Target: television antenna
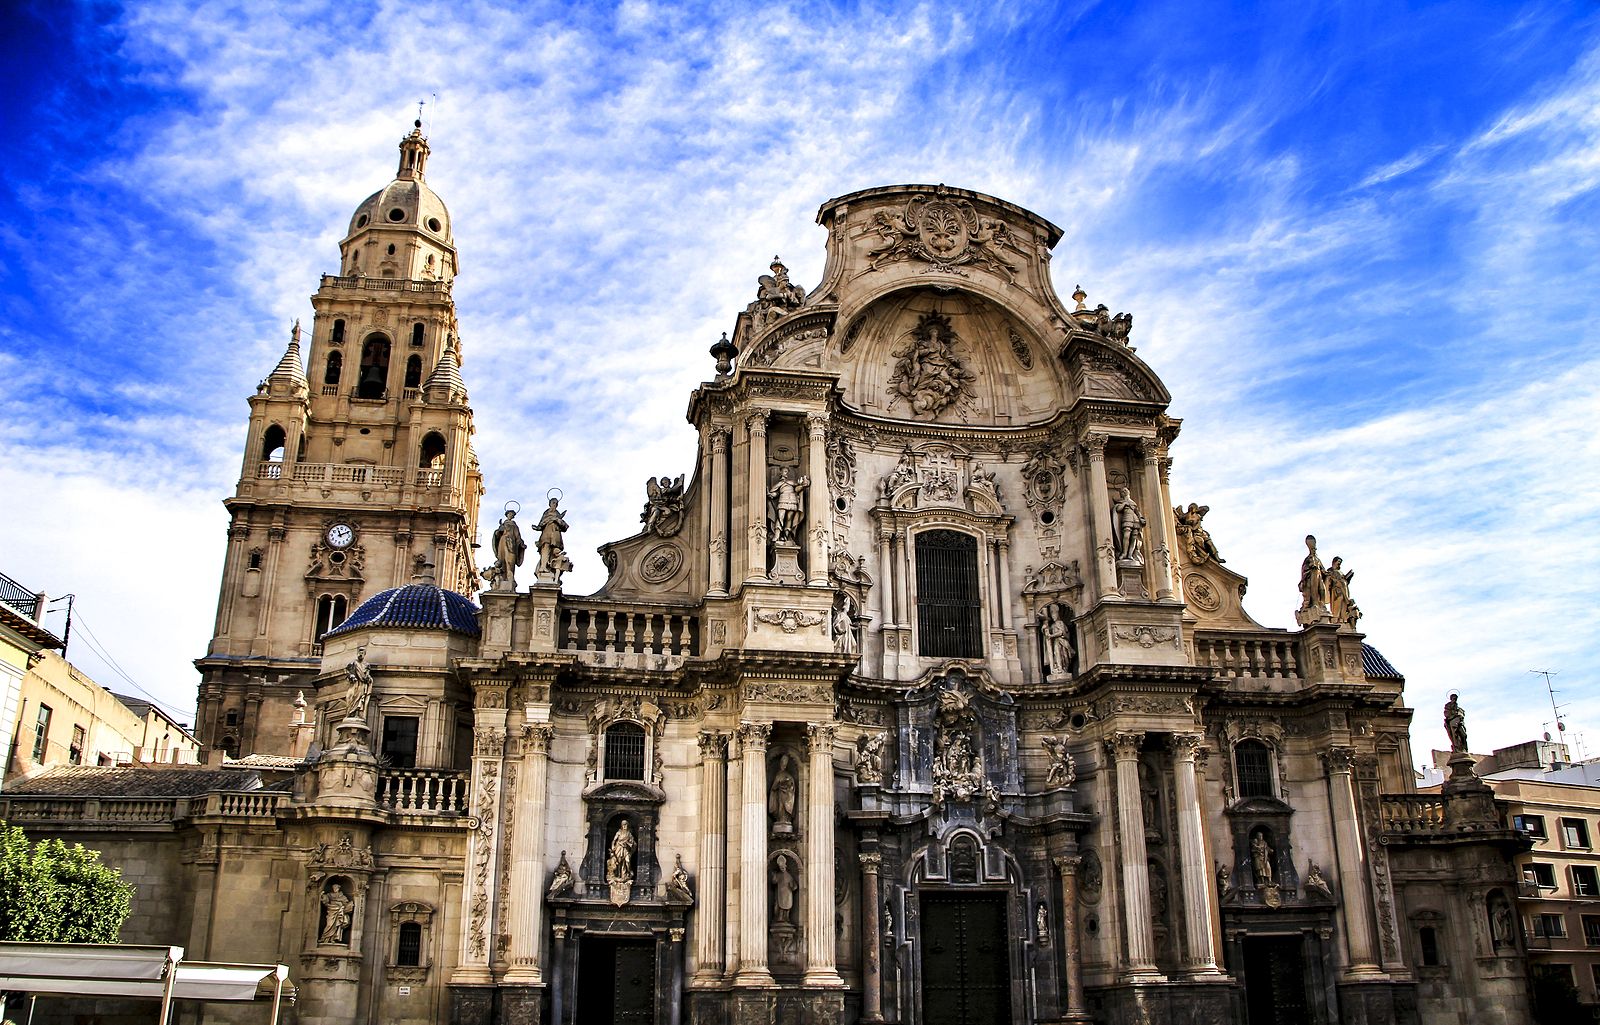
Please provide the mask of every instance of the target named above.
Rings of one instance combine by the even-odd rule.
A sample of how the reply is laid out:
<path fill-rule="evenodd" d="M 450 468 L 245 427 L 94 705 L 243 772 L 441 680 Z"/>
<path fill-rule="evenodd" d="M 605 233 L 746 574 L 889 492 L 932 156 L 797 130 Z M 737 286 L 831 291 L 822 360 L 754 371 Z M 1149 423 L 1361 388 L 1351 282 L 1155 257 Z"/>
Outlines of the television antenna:
<path fill-rule="evenodd" d="M 1557 692 L 1553 687 L 1551 680 L 1554 675 L 1559 675 L 1559 671 L 1545 670 L 1528 670 L 1533 674 L 1543 676 L 1551 701 L 1553 717 L 1553 723 L 1558 735 L 1557 739 L 1561 739 L 1566 727 L 1559 710 L 1563 705 L 1558 705 L 1555 699 Z M 1543 726 L 1547 729 L 1553 724 L 1547 721 Z M 1546 731 L 1545 738 L 1549 740 L 1549 733 Z"/>

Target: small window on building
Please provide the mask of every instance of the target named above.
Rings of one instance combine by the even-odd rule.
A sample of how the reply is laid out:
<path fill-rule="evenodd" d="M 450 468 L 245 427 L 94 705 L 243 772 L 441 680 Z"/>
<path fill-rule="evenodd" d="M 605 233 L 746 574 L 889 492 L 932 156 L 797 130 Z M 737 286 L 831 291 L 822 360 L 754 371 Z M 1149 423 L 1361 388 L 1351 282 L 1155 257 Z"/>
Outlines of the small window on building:
<path fill-rule="evenodd" d="M 443 469 L 446 444 L 444 437 L 436 432 L 431 432 L 424 437 L 419 454 L 419 464 L 420 468 L 437 469 Z"/>
<path fill-rule="evenodd" d="M 1600 992 L 1600 961 L 1591 963 L 1591 976 L 1597 992 Z"/>
<path fill-rule="evenodd" d="M 269 426 L 263 436 L 262 451 L 262 461 L 281 462 L 285 459 L 286 433 L 280 425 L 274 424 Z"/>
<path fill-rule="evenodd" d="M 976 537 L 952 530 L 931 530 L 918 534 L 915 543 L 919 646 L 919 654 L 928 657 L 982 658 L 984 654 Z"/>
<path fill-rule="evenodd" d="M 1439 966 L 1441 963 L 1437 931 L 1433 926 L 1424 926 L 1419 929 L 1419 942 L 1422 966 Z"/>
<path fill-rule="evenodd" d="M 1582 915 L 1582 921 L 1585 943 L 1589 946 L 1600 946 L 1600 915 Z"/>
<path fill-rule="evenodd" d="M 319 641 L 329 631 L 341 624 L 348 616 L 348 599 L 342 595 L 324 595 L 318 598 L 317 619 L 314 639 Z"/>
<path fill-rule="evenodd" d="M 48 748 L 48 737 L 52 714 L 52 710 L 49 705 L 40 704 L 37 714 L 32 759 L 36 763 L 43 764 Z"/>
<path fill-rule="evenodd" d="M 605 778 L 611 780 L 645 780 L 645 732 L 642 726 L 629 722 L 617 722 L 605 730 Z"/>
<path fill-rule="evenodd" d="M 69 762 L 74 765 L 82 765 L 86 736 L 84 728 L 80 725 L 74 724 L 71 743 L 69 747 Z"/>
<path fill-rule="evenodd" d="M 387 759 L 390 766 L 396 768 L 415 768 L 417 750 L 419 719 L 413 716 L 385 716 L 383 722 L 382 755 Z"/>
<path fill-rule="evenodd" d="M 343 355 L 338 350 L 328 353 L 324 378 L 324 385 L 337 385 L 341 378 Z"/>
<path fill-rule="evenodd" d="M 1591 846 L 1586 822 L 1582 819 L 1568 818 L 1560 819 L 1563 845 L 1568 848 L 1587 849 Z"/>
<path fill-rule="evenodd" d="M 1545 839 L 1547 836 L 1544 816 L 1534 815 L 1518 815 L 1514 817 L 1514 827 L 1536 839 Z"/>
<path fill-rule="evenodd" d="M 399 925 L 396 964 L 402 967 L 415 967 L 421 964 L 422 925 L 417 922 L 406 922 Z"/>
<path fill-rule="evenodd" d="M 404 387 L 411 389 L 420 388 L 422 373 L 422 364 L 421 357 L 417 355 L 411 355 L 407 361 L 404 383 Z"/>
<path fill-rule="evenodd" d="M 331 336 L 331 343 L 335 345 L 342 345 L 345 339 L 345 321 L 342 319 L 337 319 L 333 322 Z"/>
<path fill-rule="evenodd" d="M 237 710 L 228 710 L 225 715 L 225 725 L 232 727 L 237 725 L 239 720 L 239 714 Z"/>
<path fill-rule="evenodd" d="M 1234 747 L 1235 762 L 1238 778 L 1238 790 L 1240 798 L 1263 797 L 1275 797 L 1272 774 L 1272 751 L 1264 742 L 1256 740 L 1243 740 Z"/>
<path fill-rule="evenodd" d="M 1591 865 L 1575 865 L 1570 868 L 1573 895 L 1580 897 L 1600 897 L 1600 881 L 1597 877 L 1596 867 Z"/>
<path fill-rule="evenodd" d="M 1527 865 L 1524 870 L 1525 877 L 1530 878 L 1539 888 L 1554 889 L 1556 885 L 1553 865 L 1535 862 Z"/>
<path fill-rule="evenodd" d="M 411 345 L 414 347 L 422 347 L 424 344 L 425 328 L 423 323 L 419 322 L 414 324 L 411 339 Z"/>
<path fill-rule="evenodd" d="M 258 549 L 250 551 L 248 562 L 248 568 L 253 569 L 260 569 L 262 565 L 263 553 Z"/>
<path fill-rule="evenodd" d="M 1561 938 L 1566 936 L 1566 929 L 1563 915 L 1554 913 L 1544 913 L 1533 916 L 1532 924 L 1534 937 Z"/>

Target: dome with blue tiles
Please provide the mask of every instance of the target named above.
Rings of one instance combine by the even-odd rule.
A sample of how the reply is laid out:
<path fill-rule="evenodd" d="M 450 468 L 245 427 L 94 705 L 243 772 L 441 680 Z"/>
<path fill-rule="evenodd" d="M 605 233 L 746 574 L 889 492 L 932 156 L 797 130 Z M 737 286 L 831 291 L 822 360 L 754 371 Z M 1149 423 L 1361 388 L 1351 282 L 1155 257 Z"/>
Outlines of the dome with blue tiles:
<path fill-rule="evenodd" d="M 323 636 L 332 637 L 362 628 L 442 629 L 475 637 L 480 635 L 478 609 L 468 597 L 442 588 L 431 582 L 414 582 L 403 586 L 382 591 L 364 602 L 342 623 Z"/>

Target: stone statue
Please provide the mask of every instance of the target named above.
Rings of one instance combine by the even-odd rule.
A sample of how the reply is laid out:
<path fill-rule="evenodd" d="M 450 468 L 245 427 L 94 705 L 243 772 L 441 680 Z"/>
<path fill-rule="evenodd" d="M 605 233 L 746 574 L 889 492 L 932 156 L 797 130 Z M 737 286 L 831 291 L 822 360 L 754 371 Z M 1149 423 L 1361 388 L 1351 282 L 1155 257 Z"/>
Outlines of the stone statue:
<path fill-rule="evenodd" d="M 1049 676 L 1058 680 L 1070 675 L 1074 651 L 1070 628 L 1065 619 L 1063 607 L 1060 603 L 1049 603 L 1040 612 L 1039 626 Z"/>
<path fill-rule="evenodd" d="M 343 886 L 335 881 L 321 897 L 321 902 L 324 909 L 324 923 L 319 938 L 319 943 L 325 945 L 341 945 L 348 943 L 348 932 L 352 919 L 354 904 L 353 900 L 343 892 Z"/>
<path fill-rule="evenodd" d="M 1331 616 L 1335 622 L 1354 628 L 1361 612 L 1350 598 L 1349 584 L 1353 579 L 1354 571 L 1342 571 L 1342 557 L 1335 556 L 1325 573 L 1325 587 Z"/>
<path fill-rule="evenodd" d="M 857 783 L 881 785 L 883 781 L 881 762 L 882 752 L 886 742 L 886 734 L 879 732 L 864 733 L 858 738 L 855 771 Z"/>
<path fill-rule="evenodd" d="M 1302 563 L 1299 586 L 1302 602 L 1296 618 L 1303 626 L 1316 622 L 1326 614 L 1327 598 L 1326 570 L 1317 553 L 1314 535 L 1307 535 L 1305 540 L 1309 552 Z"/>
<path fill-rule="evenodd" d="M 647 501 L 641 517 L 645 531 L 663 537 L 675 536 L 682 527 L 684 512 L 684 475 L 679 475 L 675 480 L 665 475 L 658 478 L 647 478 Z"/>
<path fill-rule="evenodd" d="M 606 879 L 610 892 L 610 899 L 613 904 L 619 906 L 627 902 L 635 878 L 633 866 L 633 860 L 636 844 L 628 819 L 623 819 L 609 847 L 606 865 Z"/>
<path fill-rule="evenodd" d="M 970 488 L 984 493 L 998 501 L 999 497 L 998 486 L 993 472 L 981 466 L 975 466 L 971 473 Z"/>
<path fill-rule="evenodd" d="M 1216 872 L 1216 883 L 1219 902 L 1225 899 L 1230 889 L 1231 872 L 1228 867 L 1219 863 Z"/>
<path fill-rule="evenodd" d="M 911 450 L 908 446 L 903 452 L 895 469 L 883 479 L 882 486 L 885 498 L 890 498 L 903 487 L 915 482 L 917 478 L 914 456 Z"/>
<path fill-rule="evenodd" d="M 1515 942 L 1514 918 L 1509 904 L 1503 896 L 1497 895 L 1490 897 L 1490 914 L 1491 936 L 1494 947 L 1513 946 Z"/>
<path fill-rule="evenodd" d="M 493 532 L 491 542 L 497 559 L 484 574 L 493 590 L 516 590 L 515 569 L 522 564 L 527 547 L 522 537 L 519 525 L 515 522 L 516 510 L 507 509 L 502 520 Z"/>
<path fill-rule="evenodd" d="M 788 856 L 779 853 L 771 875 L 772 889 L 772 915 L 774 924 L 790 924 L 799 882 L 790 869 Z"/>
<path fill-rule="evenodd" d="M 1451 745 L 1452 753 L 1469 751 L 1466 727 L 1466 716 L 1458 700 L 1458 693 L 1451 692 L 1444 708 L 1444 723 Z"/>
<path fill-rule="evenodd" d="M 1048 755 L 1049 761 L 1046 784 L 1047 788 L 1063 788 L 1071 786 L 1075 781 L 1075 766 L 1073 758 L 1066 748 L 1067 738 L 1046 736 L 1040 740 Z"/>
<path fill-rule="evenodd" d="M 778 481 L 768 490 L 768 497 L 773 503 L 773 520 L 775 527 L 775 542 L 781 544 L 794 544 L 798 535 L 802 514 L 801 494 L 810 484 L 808 476 L 794 480 L 789 467 L 782 467 Z"/>
<path fill-rule="evenodd" d="M 1156 863 L 1150 863 L 1148 872 L 1150 904 L 1152 921 L 1158 924 L 1166 921 L 1168 906 L 1168 890 L 1166 878 L 1158 869 Z"/>
<path fill-rule="evenodd" d="M 896 362 L 889 383 L 889 409 L 903 399 L 915 416 L 937 416 L 948 408 L 968 403 L 975 394 L 973 383 L 977 376 L 954 349 L 958 339 L 947 317 L 935 311 L 923 315 L 913 330 L 911 344 L 891 353 Z"/>
<path fill-rule="evenodd" d="M 567 852 L 563 850 L 547 890 L 547 898 L 554 898 L 566 892 L 573 884 L 575 880 L 573 873 L 567 859 Z"/>
<path fill-rule="evenodd" d="M 564 532 L 569 529 L 562 512 L 558 508 L 558 499 L 552 497 L 538 524 L 539 532 L 537 542 L 539 557 L 536 573 L 542 581 L 559 583 L 563 562 L 566 570 L 571 568 L 570 560 L 566 559 L 564 544 Z"/>
<path fill-rule="evenodd" d="M 1304 888 L 1308 894 L 1313 894 L 1325 900 L 1331 901 L 1333 897 L 1331 889 L 1320 868 L 1315 862 L 1311 862 L 1304 882 Z"/>
<path fill-rule="evenodd" d="M 859 643 L 856 633 L 854 600 L 847 594 L 841 593 L 833 613 L 832 626 L 835 649 L 838 653 L 854 655 L 859 653 Z"/>
<path fill-rule="evenodd" d="M 793 767 L 793 758 L 785 752 L 781 757 L 769 791 L 768 809 L 773 821 L 772 832 L 777 833 L 792 833 L 796 805 L 797 779 Z"/>
<path fill-rule="evenodd" d="M 349 682 L 346 693 L 346 720 L 365 720 L 373 686 L 373 680 L 369 666 L 365 659 L 366 646 L 358 647 L 356 658 L 345 666 L 345 673 Z"/>
<path fill-rule="evenodd" d="M 771 274 L 758 276 L 758 298 L 747 308 L 758 330 L 782 317 L 803 304 L 805 297 L 805 289 L 791 282 L 785 265 L 775 256 L 770 266 Z"/>
<path fill-rule="evenodd" d="M 1048 911 L 1048 906 L 1045 902 L 1041 901 L 1037 903 L 1035 919 L 1035 936 L 1037 944 L 1042 947 L 1048 947 L 1050 943 L 1050 935 Z"/>
<path fill-rule="evenodd" d="M 695 898 L 690 887 L 689 878 L 682 862 L 682 855 L 677 854 L 675 868 L 666 885 L 666 894 L 669 900 L 692 903 Z"/>
<path fill-rule="evenodd" d="M 1274 872 L 1272 864 L 1273 850 L 1266 840 L 1264 832 L 1258 830 L 1253 836 L 1250 844 L 1252 871 L 1256 887 L 1271 886 L 1274 882 Z"/>
<path fill-rule="evenodd" d="M 1176 534 L 1184 544 L 1191 561 L 1197 565 L 1202 565 L 1209 560 L 1221 564 L 1226 562 L 1220 555 L 1209 533 L 1202 525 L 1203 518 L 1209 511 L 1209 507 L 1192 503 L 1186 508 L 1174 507 Z"/>
<path fill-rule="evenodd" d="M 1122 487 L 1112 505 L 1113 530 L 1117 546 L 1116 551 L 1119 561 L 1143 564 L 1143 534 L 1146 523 L 1128 487 Z"/>

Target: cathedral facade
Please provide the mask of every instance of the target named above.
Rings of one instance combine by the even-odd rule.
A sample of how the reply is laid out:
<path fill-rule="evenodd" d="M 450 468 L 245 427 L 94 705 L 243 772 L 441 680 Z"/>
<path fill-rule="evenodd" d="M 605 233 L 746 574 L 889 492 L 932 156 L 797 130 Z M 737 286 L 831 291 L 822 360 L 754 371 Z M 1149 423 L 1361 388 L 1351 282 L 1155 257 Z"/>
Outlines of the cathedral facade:
<path fill-rule="evenodd" d="M 640 532 L 601 547 L 609 579 L 591 596 L 564 593 L 566 516 L 559 502 L 489 525 L 492 553 L 473 560 L 482 488 L 450 291 L 456 260 L 447 211 L 423 180 L 428 147 L 418 130 L 402 141 L 398 178 L 361 205 L 313 301 L 317 316 L 252 398 L 244 467 L 234 497 L 215 636 L 200 666 L 200 737 L 227 757 L 208 792 L 175 798 L 132 839 L 37 792 L 9 797 L 12 817 L 107 847 L 108 861 L 147 859 L 151 886 L 175 899 L 133 939 L 190 943 L 192 958 L 289 963 L 301 1022 L 647 1023 L 1451 1023 L 1527 1021 L 1524 940 L 1510 910 L 1521 841 L 1465 762 L 1444 795 L 1416 795 L 1402 677 L 1363 637 L 1346 570 L 1307 539 L 1296 630 L 1263 628 L 1241 606 L 1246 581 L 1205 531 L 1205 506 L 1170 493 L 1168 469 L 1180 431 L 1166 386 L 1136 352 L 1131 317 L 1056 291 L 1049 268 L 1062 229 L 1015 204 L 964 189 L 909 185 L 856 191 L 820 207 L 828 257 L 820 284 L 801 288 L 776 259 L 687 407 L 700 442 L 692 471 L 646 482 Z"/>

